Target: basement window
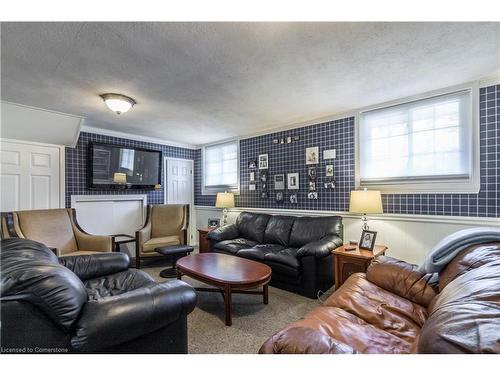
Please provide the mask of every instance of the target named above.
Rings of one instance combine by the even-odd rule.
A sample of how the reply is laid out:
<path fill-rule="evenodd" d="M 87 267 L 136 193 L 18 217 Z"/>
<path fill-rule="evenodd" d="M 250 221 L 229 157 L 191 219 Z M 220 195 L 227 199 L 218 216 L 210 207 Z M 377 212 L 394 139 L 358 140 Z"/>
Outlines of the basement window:
<path fill-rule="evenodd" d="M 468 87 L 450 91 L 442 92 L 360 112 L 358 117 L 356 171 L 356 187 L 380 190 L 387 193 L 477 193 L 479 189 L 479 149 L 478 145 L 479 131 L 477 124 L 477 88 Z"/>
<path fill-rule="evenodd" d="M 211 145 L 203 147 L 202 152 L 203 177 L 202 192 L 203 195 L 213 195 L 219 192 L 228 192 L 239 193 L 239 140 L 217 144 Z"/>

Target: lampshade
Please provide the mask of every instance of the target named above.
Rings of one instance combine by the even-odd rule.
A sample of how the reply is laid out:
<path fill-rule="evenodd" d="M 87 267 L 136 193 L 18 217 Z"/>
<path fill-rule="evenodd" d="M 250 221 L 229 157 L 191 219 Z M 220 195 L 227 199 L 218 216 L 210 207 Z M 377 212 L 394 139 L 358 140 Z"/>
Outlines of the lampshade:
<path fill-rule="evenodd" d="M 350 200 L 350 206 L 349 211 L 353 213 L 368 214 L 383 213 L 381 195 L 381 191 L 370 191 L 366 190 L 351 191 Z"/>
<path fill-rule="evenodd" d="M 107 93 L 102 95 L 101 96 L 106 105 L 109 109 L 117 114 L 124 113 L 128 111 L 136 104 L 135 100 L 127 96 L 120 94 L 111 93 Z"/>
<path fill-rule="evenodd" d="M 225 192 L 226 193 L 217 193 L 216 203 L 216 207 L 219 208 L 230 208 L 234 207 L 234 194 Z"/>
<path fill-rule="evenodd" d="M 114 173 L 113 181 L 116 183 L 121 184 L 126 184 L 126 174 L 124 173 Z"/>

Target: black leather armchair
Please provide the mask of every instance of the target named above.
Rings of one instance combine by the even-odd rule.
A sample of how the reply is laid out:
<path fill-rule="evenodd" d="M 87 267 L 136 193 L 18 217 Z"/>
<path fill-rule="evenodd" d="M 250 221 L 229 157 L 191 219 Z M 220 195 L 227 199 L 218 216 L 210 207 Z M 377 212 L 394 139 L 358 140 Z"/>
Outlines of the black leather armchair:
<path fill-rule="evenodd" d="M 126 254 L 112 253 L 58 258 L 43 244 L 28 239 L 5 239 L 1 243 L 1 335 L 2 349 L 14 352 L 19 349 L 56 353 L 66 352 L 157 353 L 187 353 L 187 315 L 194 309 L 196 302 L 196 292 L 187 284 L 179 280 L 158 283 L 143 271 L 128 268 L 130 260 Z"/>
<path fill-rule="evenodd" d="M 277 287 L 304 295 L 311 298 L 316 298 L 319 291 L 327 291 L 333 284 L 333 258 L 331 251 L 342 244 L 343 229 L 342 218 L 338 216 L 318 217 L 300 217 L 259 214 L 247 212 L 241 212 L 235 223 L 218 228 L 208 233 L 208 237 L 211 241 L 212 251 L 246 258 L 265 263 L 272 268 L 272 278 L 270 284 Z"/>

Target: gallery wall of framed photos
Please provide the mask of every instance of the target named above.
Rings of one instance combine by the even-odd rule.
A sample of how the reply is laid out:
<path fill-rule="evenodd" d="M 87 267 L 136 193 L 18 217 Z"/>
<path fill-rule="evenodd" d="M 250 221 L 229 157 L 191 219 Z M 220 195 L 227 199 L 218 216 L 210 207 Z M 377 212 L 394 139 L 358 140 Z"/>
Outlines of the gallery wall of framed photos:
<path fill-rule="evenodd" d="M 347 210 L 349 202 L 349 193 L 354 187 L 354 153 L 354 117 L 319 124 L 240 140 L 240 194 L 234 197 L 237 207 L 308 209 L 315 210 Z M 211 196 L 201 196 L 196 199 L 197 205 L 213 205 Z"/>

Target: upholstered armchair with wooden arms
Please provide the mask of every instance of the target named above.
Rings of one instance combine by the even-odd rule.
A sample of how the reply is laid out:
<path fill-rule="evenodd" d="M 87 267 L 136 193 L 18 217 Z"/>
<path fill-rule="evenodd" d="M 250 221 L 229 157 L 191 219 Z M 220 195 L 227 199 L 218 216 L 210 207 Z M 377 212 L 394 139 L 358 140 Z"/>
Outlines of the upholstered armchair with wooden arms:
<path fill-rule="evenodd" d="M 51 249 L 58 256 L 63 256 L 86 255 L 104 252 L 109 252 L 113 251 L 114 245 L 114 240 L 113 236 L 93 235 L 85 232 L 77 223 L 75 209 L 69 208 L 53 209 L 40 210 L 18 211 L 2 214 L 2 238 L 8 238 L 17 237 L 30 239 L 44 244 Z"/>
<path fill-rule="evenodd" d="M 187 244 L 188 240 L 189 212 L 189 205 L 181 205 L 168 204 L 164 205 L 148 205 L 146 223 L 141 229 L 136 232 L 136 267 L 140 269 L 141 263 L 141 259 L 163 256 L 155 252 L 155 248 L 163 246 L 170 246 Z"/>

